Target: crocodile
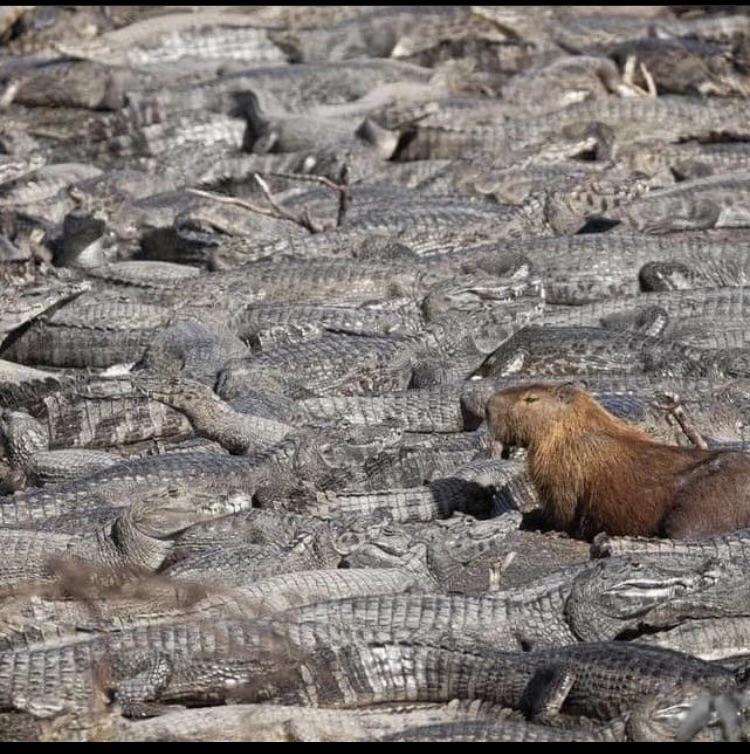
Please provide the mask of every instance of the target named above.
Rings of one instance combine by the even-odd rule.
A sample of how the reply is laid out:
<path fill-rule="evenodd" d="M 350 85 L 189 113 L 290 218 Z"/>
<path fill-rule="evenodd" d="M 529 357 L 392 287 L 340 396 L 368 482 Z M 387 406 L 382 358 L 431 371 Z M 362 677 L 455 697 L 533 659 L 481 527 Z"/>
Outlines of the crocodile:
<path fill-rule="evenodd" d="M 242 309 L 250 305 L 280 303 L 297 303 L 326 305 L 358 305 L 372 300 L 411 297 L 420 300 L 438 283 L 449 281 L 458 284 L 454 270 L 419 263 L 413 260 L 393 262 L 362 259 L 354 266 L 349 260 L 332 258 L 295 258 L 296 248 L 306 248 L 302 241 L 286 242 L 278 249 L 279 244 L 264 245 L 255 240 L 252 248 L 261 249 L 266 258 L 244 264 L 237 268 L 200 276 L 192 280 L 165 280 L 160 291 L 147 291 L 148 302 L 169 306 L 181 303 L 185 306 L 184 296 L 189 296 L 188 309 L 213 304 L 218 296 L 232 297 L 231 310 L 239 315 Z M 492 272 L 499 278 L 498 285 L 520 284 L 524 278 L 513 274 L 522 271 L 523 261 L 518 255 L 500 255 Z M 360 243 L 377 235 L 376 231 L 360 230 Z M 386 229 L 390 237 L 400 240 L 393 227 Z M 326 243 L 322 251 L 336 249 L 335 243 Z M 141 291 L 133 290 L 132 295 L 136 298 Z M 350 240 L 345 237 L 340 243 L 349 244 Z"/>
<path fill-rule="evenodd" d="M 520 709 L 537 721 L 563 712 L 583 714 L 606 722 L 631 710 L 656 695 L 664 706 L 691 703 L 704 691 L 724 692 L 736 689 L 739 680 L 732 671 L 679 653 L 633 644 L 597 643 L 523 653 L 507 653 L 459 643 L 445 644 L 366 635 L 362 642 L 319 645 L 293 660 L 295 669 L 274 667 L 252 680 L 254 688 L 237 689 L 236 696 L 288 703 L 295 699 L 318 705 L 353 707 L 388 701 L 440 701 L 449 698 L 478 698 Z M 196 684 L 187 679 L 192 663 L 188 658 L 183 666 L 171 662 L 173 670 L 160 684 L 138 682 L 138 697 L 155 688 L 162 701 L 189 700 L 196 692 Z M 242 685 L 243 665 L 258 668 L 257 660 L 234 663 L 235 679 Z M 227 694 L 209 681 L 213 694 Z M 431 683 L 427 674 L 429 667 L 437 674 Z M 387 668 L 377 661 L 389 658 Z M 256 685 L 261 678 L 266 683 L 262 689 Z M 210 663 L 208 656 L 196 660 Z M 222 667 L 221 658 L 212 661 Z"/>
<path fill-rule="evenodd" d="M 666 94 L 707 95 L 719 95 L 746 94 L 745 89 L 729 55 L 724 46 L 702 39 L 680 37 L 665 39 L 647 37 L 628 41 L 615 47 L 610 54 L 618 64 L 625 66 L 628 58 L 632 56 L 638 59 L 639 63 L 646 67 L 657 90 Z M 632 82 L 645 88 L 645 83 L 640 80 L 642 76 Z"/>
<path fill-rule="evenodd" d="M 661 540 L 634 537 L 611 537 L 605 534 L 598 535 L 592 543 L 591 548 L 592 557 L 608 557 L 614 555 L 637 554 L 641 553 L 645 554 L 670 555 L 703 558 L 714 557 L 724 560 L 729 559 L 747 562 L 750 552 L 750 530 L 738 530 L 734 532 L 698 540 L 675 541 L 667 539 Z"/>
<path fill-rule="evenodd" d="M 580 562 L 517 587 L 489 593 L 403 595 L 392 597 L 363 597 L 322 603 L 288 611 L 286 618 L 302 622 L 337 622 L 342 624 L 410 630 L 436 638 L 443 636 L 471 636 L 490 641 L 495 648 L 524 650 L 575 644 L 579 641 L 608 640 L 629 632 L 639 641 L 641 631 L 666 629 L 675 624 L 681 597 L 689 601 L 694 594 L 697 605 L 725 574 L 715 563 L 698 562 L 690 563 L 650 558 L 645 563 L 633 558 L 616 558 L 602 570 L 594 563 Z"/>
<path fill-rule="evenodd" d="M 101 470 L 82 479 L 55 485 L 48 485 L 40 490 L 31 489 L 0 500 L 0 516 L 4 525 L 38 524 L 46 519 L 71 511 L 88 511 L 101 507 L 125 507 L 131 502 L 134 491 L 143 494 L 167 484 L 186 486 L 195 491 L 214 492 L 240 490 L 252 495 L 256 492 L 262 466 L 255 466 L 251 459 L 193 452 L 139 459 L 128 461 Z"/>
<path fill-rule="evenodd" d="M 547 304 L 577 305 L 617 297 L 633 295 L 643 291 L 671 290 L 669 279 L 675 278 L 674 287 L 702 288 L 744 285 L 748 248 L 742 244 L 706 241 L 698 237 L 647 237 L 623 234 L 593 234 L 525 241 L 519 248 L 543 279 Z M 493 259 L 493 247 L 480 247 L 463 251 L 457 261 L 462 265 L 470 265 L 484 269 Z M 666 279 L 663 283 L 655 273 L 663 268 Z M 676 273 L 669 278 L 666 274 L 673 267 Z M 556 309 L 549 307 L 551 315 Z"/>
<path fill-rule="evenodd" d="M 210 493 L 240 491 L 251 495 L 258 506 L 294 505 L 296 500 L 315 492 L 367 483 L 363 467 L 371 458 L 377 466 L 378 455 L 383 457 L 384 473 L 388 473 L 388 447 L 399 439 L 390 428 L 371 428 L 345 434 L 339 427 L 316 430 L 306 429 L 293 433 L 266 448 L 241 456 L 191 450 L 127 460 L 74 481 L 24 491 L 0 499 L 0 519 L 4 526 L 30 525 L 37 526 L 46 520 L 68 513 L 83 514 L 77 525 L 85 527 L 85 517 L 100 508 L 125 507 L 131 502 L 133 493 L 145 494 L 164 485 L 188 486 L 192 491 Z M 460 460 L 451 460 L 449 452 L 442 455 L 418 447 L 411 453 L 418 471 L 428 462 L 434 470 L 460 465 Z M 390 473 L 399 474 L 397 462 Z"/>
<path fill-rule="evenodd" d="M 607 567 L 608 559 L 597 561 L 576 578 L 565 607 L 566 616 L 574 632 L 583 640 L 605 640 L 669 628 L 685 619 L 744 614 L 750 609 L 742 595 L 747 570 L 738 563 L 723 563 L 716 559 L 683 558 L 663 555 L 647 557 L 641 563 L 633 556 L 626 558 L 624 566 Z"/>
<path fill-rule="evenodd" d="M 744 378 L 748 376 L 748 349 L 743 347 L 731 348 L 702 348 L 651 335 L 588 327 L 553 327 L 529 326 L 518 332 L 486 359 L 478 372 L 482 376 L 521 374 L 543 376 L 582 375 L 602 373 L 623 374 L 649 374 L 711 379 Z"/>
<path fill-rule="evenodd" d="M 134 371 L 156 372 L 169 376 L 177 374 L 213 385 L 219 373 L 230 360 L 240 358 L 248 353 L 248 348 L 233 332 L 219 324 L 205 323 L 189 317 L 165 327 L 155 335 L 134 367 Z"/>
<path fill-rule="evenodd" d="M 163 307 L 115 302 L 82 304 L 60 310 L 48 318 L 40 319 L 2 350 L 3 357 L 31 366 L 82 367 L 107 367 L 117 364 L 137 361 L 160 330 L 173 322 L 174 314 Z"/>
<path fill-rule="evenodd" d="M 60 62 L 37 69 L 24 78 L 14 98 L 14 102 L 29 106 L 77 107 L 92 110 L 117 111 L 126 103 L 126 89 L 136 89 L 153 82 L 138 76 L 136 70 L 124 68 L 117 69 L 109 66 L 78 61 L 80 62 Z"/>
<path fill-rule="evenodd" d="M 0 411 L 8 441 L 0 457 L 2 492 L 32 484 L 0 499 L 0 538 L 10 545 L 0 619 L 0 737 L 56 740 L 196 738 L 475 740 L 737 740 L 747 736 L 746 531 L 690 543 L 598 538 L 593 547 L 545 529 L 522 450 L 496 457 L 483 423 L 485 403 L 494 392 L 540 374 L 555 382 L 579 378 L 607 409 L 667 444 L 747 451 L 748 389 L 746 193 L 750 22 L 737 9 L 704 7 L 564 9 L 366 7 L 205 9 L 41 7 L 0 10 L 0 153 L 0 252 L 5 311 L 0 318 Z M 167 489 L 179 503 L 138 518 Z"/>
<path fill-rule="evenodd" d="M 476 429 L 481 422 L 481 415 L 478 419 L 468 415 L 461 405 L 460 396 L 461 386 L 440 385 L 433 388 L 428 388 L 387 392 L 377 396 L 347 396 L 333 395 L 307 398 L 296 401 L 296 408 L 307 422 L 325 422 L 340 417 L 353 424 L 361 425 L 388 424 L 401 427 L 407 431 L 424 432 L 457 432 Z"/>
<path fill-rule="evenodd" d="M 131 96 L 130 107 L 146 110 L 150 107 L 168 112 L 186 112 L 203 109 L 215 112 L 241 112 L 245 91 L 260 93 L 262 106 L 270 101 L 277 107 L 293 112 L 330 103 L 348 102 L 363 97 L 378 85 L 400 82 L 427 83 L 434 74 L 430 69 L 408 63 L 392 60 L 351 60 L 345 67 L 329 62 L 310 64 L 300 63 L 293 66 L 267 66 L 245 67 L 228 73 L 223 76 L 158 91 Z"/>
<path fill-rule="evenodd" d="M 13 591 L 21 585 L 47 582 L 53 580 L 62 562 L 68 560 L 104 570 L 96 575 L 109 579 L 125 579 L 129 572 L 142 573 L 157 570 L 171 548 L 171 539 L 177 533 L 193 524 L 219 516 L 231 514 L 250 507 L 251 499 L 248 495 L 234 494 L 223 496 L 207 495 L 174 488 L 163 488 L 135 502 L 107 526 L 92 535 L 74 535 L 18 529 L 8 529 L 0 532 L 7 556 L 2 565 L 4 589 Z"/>
<path fill-rule="evenodd" d="M 659 139 L 672 142 L 721 134 L 740 140 L 747 135 L 746 124 L 747 108 L 745 103 L 728 101 L 705 103 L 698 100 L 666 95 L 656 98 L 601 98 L 575 103 L 553 113 L 529 118 L 517 118 L 498 125 L 458 128 L 418 124 L 412 140 L 421 139 L 425 146 L 418 152 L 414 151 L 412 159 L 427 159 L 462 157 L 469 153 L 476 156 L 491 156 L 510 145 L 514 148 L 542 144 L 547 139 L 589 123 L 601 124 L 613 130 L 617 144 L 649 139 Z"/>
<path fill-rule="evenodd" d="M 238 521 L 234 517 L 224 525 L 192 527 L 181 536 L 171 556 L 165 562 L 161 572 L 172 577 L 186 578 L 215 579 L 217 583 L 231 583 L 242 585 L 255 580 L 287 573 L 315 570 L 332 569 L 351 564 L 352 555 L 362 549 L 391 551 L 393 539 L 399 540 L 398 534 L 393 535 L 382 517 L 344 517 L 325 523 L 294 514 L 280 514 L 274 511 L 257 512 Z M 408 557 L 395 560 L 388 567 L 423 570 L 418 558 L 411 552 Z M 270 536 L 279 527 L 289 528 L 295 534 L 290 538 L 286 532 L 279 536 Z M 364 563 L 361 567 L 370 568 L 370 563 Z"/>
<path fill-rule="evenodd" d="M 504 720 L 509 717 L 509 712 L 494 705 L 474 702 L 468 704 L 455 700 L 448 704 L 392 704 L 370 709 L 344 710 L 325 710 L 300 706 L 256 704 L 236 704 L 217 707 L 175 710 L 147 720 L 129 720 L 119 715 L 118 710 L 88 714 L 60 714 L 48 722 L 36 720 L 28 739 L 52 741 L 65 736 L 70 740 L 147 741 L 260 741 L 267 742 L 296 741 L 370 741 L 381 736 L 397 734 L 415 726 L 464 721 L 491 720 L 498 715 Z M 23 718 L 25 713 L 8 713 L 7 717 Z"/>
<path fill-rule="evenodd" d="M 617 160 L 635 170 L 648 175 L 656 175 L 668 170 L 679 181 L 722 173 L 748 170 L 748 145 L 742 142 L 712 143 L 705 144 L 697 141 L 674 144 L 667 144 L 655 142 L 636 143 L 618 153 Z"/>
<path fill-rule="evenodd" d="M 147 741 L 248 741 L 278 742 L 285 741 L 370 741 L 381 736 L 397 734 L 414 726 L 463 721 L 490 719 L 501 711 L 494 705 L 460 704 L 454 702 L 446 705 L 434 704 L 399 704 L 370 709 L 344 711 L 313 709 L 302 706 L 251 704 L 239 704 L 213 708 L 173 711 L 149 720 L 129 720 L 114 713 L 94 714 L 93 719 L 78 724 L 82 729 L 76 740 Z M 57 726 L 66 719 L 64 714 L 50 724 L 39 726 L 38 740 L 56 740 Z"/>
<path fill-rule="evenodd" d="M 468 720 L 470 721 L 443 722 L 412 727 L 401 732 L 384 736 L 376 739 L 381 742 L 520 742 L 564 742 L 619 741 L 626 740 L 621 732 L 615 726 L 591 730 L 574 728 L 567 730 L 556 729 L 552 727 L 512 721 L 504 721 Z"/>
<path fill-rule="evenodd" d="M 40 417 L 46 425 L 51 448 L 110 448 L 129 445 L 149 440 L 158 440 L 171 437 L 184 438 L 191 434 L 191 426 L 187 417 L 163 403 L 152 399 L 138 391 L 129 377 L 104 379 L 91 379 L 71 390 L 55 390 L 43 398 L 43 410 Z"/>
<path fill-rule="evenodd" d="M 190 419 L 191 425 L 201 436 L 217 441 L 230 452 L 242 454 L 281 441 L 296 429 L 291 425 L 270 418 L 237 411 L 217 396 L 208 386 L 191 379 L 175 379 L 167 380 L 151 377 L 147 374 L 135 373 L 132 381 L 136 389 L 152 400 L 159 401 L 181 412 Z"/>
<path fill-rule="evenodd" d="M 271 37 L 286 50 L 294 62 L 340 61 L 361 57 L 378 58 L 399 57 L 393 53 L 399 50 L 402 38 L 415 34 L 439 39 L 446 35 L 452 36 L 465 31 L 465 25 L 473 23 L 489 31 L 492 27 L 468 7 L 422 7 L 402 8 L 395 7 L 377 8 L 354 19 L 348 19 L 324 28 L 308 29 L 303 32 L 285 31 L 273 32 Z"/>
<path fill-rule="evenodd" d="M 747 662 L 748 631 L 750 631 L 750 618 L 743 616 L 741 617 L 709 618 L 686 621 L 671 629 L 658 632 L 652 636 L 639 637 L 640 643 L 669 648 L 688 653 L 706 660 L 725 662 L 738 658 L 742 664 Z"/>
<path fill-rule="evenodd" d="M 416 570 L 380 568 L 334 569 L 307 570 L 259 578 L 256 583 L 232 585 L 225 581 L 209 587 L 210 574 L 206 574 L 206 580 L 174 580 L 166 576 L 143 578 L 144 567 L 134 579 L 135 567 L 130 568 L 125 583 L 120 582 L 127 572 L 121 571 L 116 574 L 98 569 L 86 572 L 77 564 L 77 568 L 70 568 L 71 579 L 61 581 L 69 590 L 68 594 L 52 582 L 41 596 L 21 597 L 6 600 L 0 612 L 0 646 L 9 651 L 33 647 L 36 643 L 72 638 L 81 631 L 107 633 L 134 629 L 139 626 L 191 621 L 203 621 L 267 616 L 324 599 L 343 598 L 360 594 L 395 594 L 432 587 L 433 583 L 427 575 Z"/>
<path fill-rule="evenodd" d="M 23 326 L 46 313 L 50 315 L 87 291 L 91 286 L 83 281 L 74 283 L 60 283 L 30 288 L 6 288 L 2 297 L 2 315 L 0 319 L 0 342 L 9 342 L 9 336 Z"/>
<path fill-rule="evenodd" d="M 238 315 L 232 325 L 242 339 L 248 341 L 255 350 L 267 351 L 272 348 L 274 329 L 291 342 L 295 335 L 294 328 L 309 328 L 311 334 L 303 335 L 301 339 L 321 337 L 325 331 L 359 335 L 382 336 L 403 334 L 410 335 L 417 334 L 423 325 L 423 317 L 411 299 L 394 300 L 393 305 L 364 305 L 356 307 L 280 304 L 251 306 Z"/>
<path fill-rule="evenodd" d="M 76 381 L 68 375 L 24 366 L 0 358 L 0 406 L 7 408 L 13 408 L 24 407 L 44 399 L 46 395 L 57 392 L 64 386 L 69 386 Z"/>
<path fill-rule="evenodd" d="M 351 707 L 391 701 L 446 701 L 454 698 L 483 699 L 522 710 L 539 720 L 560 711 L 609 720 L 628 712 L 650 697 L 659 696 L 666 706 L 693 701 L 702 691 L 734 691 L 741 676 L 728 669 L 672 651 L 632 644 L 598 643 L 521 653 L 504 652 L 463 642 L 431 642 L 390 632 L 354 631 L 313 624 L 264 625 L 263 621 L 219 621 L 210 623 L 162 624 L 140 627 L 104 636 L 67 640 L 0 655 L 0 703 L 4 709 L 22 709 L 33 700 L 43 703 L 53 695 L 74 705 L 86 704 L 92 691 L 91 666 L 98 663 L 105 687 L 123 704 L 145 701 L 174 702 L 202 699 L 288 702 Z M 439 686 L 419 680 L 430 666 L 438 679 L 453 669 Z M 42 662 L 47 669 L 44 688 L 40 688 L 34 671 Z M 389 671 L 375 658 L 390 657 Z M 222 677 L 206 674 L 212 667 Z M 399 683 L 391 674 L 398 671 Z"/>
<path fill-rule="evenodd" d="M 555 574 L 539 581 L 531 587 L 488 594 L 438 594 L 434 593 L 380 597 L 366 596 L 320 603 L 289 610 L 283 616 L 288 620 L 303 623 L 320 623 L 409 631 L 437 640 L 442 637 L 461 636 L 488 642 L 496 649 L 527 651 L 539 647 L 575 644 L 578 640 L 564 619 L 564 605 L 570 589 L 571 575 L 570 571 Z M 573 569 L 574 573 L 580 571 L 580 566 Z"/>
<path fill-rule="evenodd" d="M 742 347 L 745 341 L 742 335 L 747 306 L 743 286 L 713 289 L 660 291 L 652 293 L 643 293 L 638 296 L 615 298 L 577 307 L 545 307 L 542 324 L 553 326 L 589 326 L 631 329 L 637 326 L 639 315 L 647 326 L 656 321 L 663 335 L 690 345 L 712 348 L 725 348 Z"/>
<path fill-rule="evenodd" d="M 748 227 L 748 189 L 750 185 L 750 172 L 731 172 L 683 181 L 675 186 L 653 191 L 646 196 L 605 214 L 608 218 L 618 220 L 628 228 L 644 233 L 667 233 L 675 231 L 727 227 Z"/>
<path fill-rule="evenodd" d="M 27 175 L 3 186 L 0 198 L 0 204 L 7 207 L 30 205 L 42 205 L 48 201 L 54 201 L 58 196 L 62 202 L 61 191 L 79 181 L 101 175 L 102 171 L 94 166 L 80 163 L 59 163 L 46 165 Z"/>
<path fill-rule="evenodd" d="M 342 334 L 326 334 L 322 338 L 257 354 L 247 359 L 229 362 L 218 382 L 217 391 L 221 397 L 227 399 L 241 395 L 244 390 L 269 377 L 283 385 L 286 381 L 288 394 L 302 397 L 301 389 L 314 394 L 362 395 L 402 390 L 412 387 L 425 387 L 466 378 L 478 367 L 491 349 L 538 316 L 541 308 L 539 300 L 529 296 L 491 310 L 442 316 L 434 321 L 417 336 L 395 336 L 387 338 L 349 336 Z M 289 378 L 288 363 L 297 365 L 293 379 Z"/>
<path fill-rule="evenodd" d="M 141 67 L 175 62 L 200 52 L 200 58 L 239 59 L 249 63 L 282 62 L 286 59 L 277 46 L 270 41 L 266 30 L 252 28 L 250 19 L 243 19 L 241 15 L 222 13 L 210 14 L 204 12 L 186 20 L 183 14 L 173 14 L 154 19 L 145 19 L 118 30 L 110 31 L 87 43 L 61 45 L 60 49 L 70 57 L 86 60 L 93 60 L 115 66 L 126 66 L 131 65 Z"/>
<path fill-rule="evenodd" d="M 4 410 L 0 414 L 0 435 L 6 447 L 7 456 L 13 470 L 28 486 L 40 486 L 48 482 L 61 482 L 85 476 L 100 469 L 114 465 L 120 461 L 118 457 L 103 451 L 73 449 L 50 451 L 48 445 L 48 437 L 44 427 L 36 420 L 24 412 Z"/>
<path fill-rule="evenodd" d="M 494 511 L 496 497 L 509 507 L 520 509 L 534 506 L 537 501 L 532 485 L 526 480 L 525 465 L 519 462 L 505 462 L 495 471 L 489 484 L 481 477 L 477 478 L 471 473 L 471 463 L 455 469 L 446 476 L 435 478 L 422 487 L 409 487 L 401 489 L 371 490 L 360 492 L 319 493 L 315 502 L 304 510 L 309 515 L 325 518 L 335 518 L 351 513 L 364 514 L 382 510 L 387 511 L 394 521 L 405 523 L 426 522 L 449 517 L 458 512 L 470 513 L 478 516 L 486 516 Z"/>

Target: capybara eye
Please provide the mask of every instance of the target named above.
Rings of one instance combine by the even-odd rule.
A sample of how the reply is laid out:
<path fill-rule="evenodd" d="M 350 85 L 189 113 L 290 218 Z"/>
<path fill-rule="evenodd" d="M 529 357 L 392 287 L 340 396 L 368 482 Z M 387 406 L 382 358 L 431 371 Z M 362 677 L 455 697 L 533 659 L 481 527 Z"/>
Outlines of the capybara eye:
<path fill-rule="evenodd" d="M 536 401 L 538 400 L 538 396 L 531 394 L 529 394 L 524 398 L 525 402 L 531 403 Z"/>

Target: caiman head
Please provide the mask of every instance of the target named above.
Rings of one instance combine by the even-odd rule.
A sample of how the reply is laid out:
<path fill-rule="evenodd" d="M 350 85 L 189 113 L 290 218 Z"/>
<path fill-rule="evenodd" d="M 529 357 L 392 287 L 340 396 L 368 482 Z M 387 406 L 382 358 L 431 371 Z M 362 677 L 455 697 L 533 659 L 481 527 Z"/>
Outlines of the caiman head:
<path fill-rule="evenodd" d="M 40 451 L 47 450 L 49 446 L 48 432 L 42 424 L 25 412 L 9 410 L 2 410 L 0 414 L 0 439 L 5 447 L 9 459 L 14 465 Z"/>
<path fill-rule="evenodd" d="M 627 557 L 623 556 L 598 561 L 576 577 L 565 610 L 568 621 L 575 634 L 583 641 L 598 641 L 613 640 L 625 632 L 651 628 L 665 628 L 679 623 L 685 616 L 681 614 L 681 602 L 692 595 L 694 604 L 697 594 L 715 586 L 721 581 L 730 578 L 727 567 L 712 558 L 692 562 L 679 560 L 668 563 L 662 558 Z"/>
<path fill-rule="evenodd" d="M 432 286 L 422 302 L 422 311 L 427 321 L 433 321 L 446 314 L 467 312 L 499 306 L 507 302 L 514 301 L 522 296 L 540 295 L 542 283 L 537 279 L 529 279 L 529 267 L 521 266 L 512 275 L 496 276 L 480 271 L 462 275 L 452 280 L 440 282 Z"/>
<path fill-rule="evenodd" d="M 168 486 L 133 503 L 127 514 L 131 524 L 142 534 L 154 539 L 170 539 L 191 526 L 208 521 L 248 510 L 252 507 L 252 496 L 243 491 L 237 490 L 227 492 L 219 491 L 209 493 L 176 486 Z"/>

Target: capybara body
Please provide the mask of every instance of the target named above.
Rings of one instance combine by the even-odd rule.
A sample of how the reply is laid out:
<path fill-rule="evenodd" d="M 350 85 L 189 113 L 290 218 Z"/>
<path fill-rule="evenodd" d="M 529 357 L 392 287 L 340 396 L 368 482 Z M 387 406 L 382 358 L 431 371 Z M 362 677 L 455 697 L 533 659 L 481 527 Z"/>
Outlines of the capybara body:
<path fill-rule="evenodd" d="M 505 446 L 527 447 L 530 473 L 544 506 L 549 526 L 589 540 L 602 531 L 612 535 L 661 536 L 683 539 L 698 538 L 750 526 L 750 456 L 739 452 L 685 448 L 660 444 L 635 427 L 611 415 L 584 390 L 570 383 L 562 385 L 529 384 L 500 391 L 487 402 L 486 417 L 492 437 Z"/>

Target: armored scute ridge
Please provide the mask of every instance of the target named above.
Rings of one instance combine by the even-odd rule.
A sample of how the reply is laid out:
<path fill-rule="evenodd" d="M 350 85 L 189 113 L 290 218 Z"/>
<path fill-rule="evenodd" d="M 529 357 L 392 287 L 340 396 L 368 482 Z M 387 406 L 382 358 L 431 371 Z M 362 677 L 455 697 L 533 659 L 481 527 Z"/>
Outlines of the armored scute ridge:
<path fill-rule="evenodd" d="M 750 376 L 750 22 L 742 6 L 533 7 L 495 6 L 5 6 L 0 11 L 0 741 L 750 741 Z"/>

